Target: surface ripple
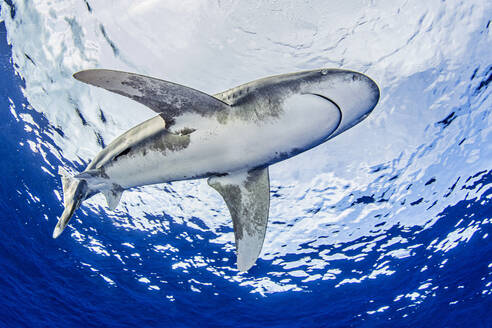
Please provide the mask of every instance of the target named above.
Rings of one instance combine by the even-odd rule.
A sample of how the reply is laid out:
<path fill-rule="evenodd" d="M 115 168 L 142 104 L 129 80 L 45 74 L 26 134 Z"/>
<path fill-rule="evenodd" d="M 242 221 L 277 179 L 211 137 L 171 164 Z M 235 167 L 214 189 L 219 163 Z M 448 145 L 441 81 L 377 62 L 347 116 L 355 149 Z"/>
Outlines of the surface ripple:
<path fill-rule="evenodd" d="M 312 326 L 332 327 L 363 326 L 487 326 L 490 312 L 492 263 L 491 258 L 492 169 L 490 21 L 492 6 L 484 1 L 430 1 L 416 5 L 405 1 L 349 1 L 328 6 L 323 1 L 243 2 L 167 2 L 122 0 L 116 5 L 94 0 L 70 1 L 5 1 L 1 4 L 2 32 L 0 65 L 2 72 L 2 119 L 0 126 L 3 181 L 0 185 L 1 325 L 7 327 L 196 326 Z M 381 101 L 367 120 L 328 143 L 271 167 L 271 210 L 265 245 L 256 265 L 247 274 L 236 271 L 233 227 L 224 201 L 203 181 L 178 182 L 144 187 L 125 192 L 115 212 L 109 211 L 101 194 L 84 203 L 60 238 L 52 241 L 51 233 L 62 210 L 62 190 L 57 171 L 61 165 L 73 173 L 82 171 L 94 155 L 125 130 L 154 115 L 150 110 L 130 100 L 75 82 L 72 73 L 87 68 L 121 69 L 159 77 L 213 94 L 253 79 L 275 74 L 322 67 L 336 67 L 361 71 L 377 81 L 381 89 Z"/>

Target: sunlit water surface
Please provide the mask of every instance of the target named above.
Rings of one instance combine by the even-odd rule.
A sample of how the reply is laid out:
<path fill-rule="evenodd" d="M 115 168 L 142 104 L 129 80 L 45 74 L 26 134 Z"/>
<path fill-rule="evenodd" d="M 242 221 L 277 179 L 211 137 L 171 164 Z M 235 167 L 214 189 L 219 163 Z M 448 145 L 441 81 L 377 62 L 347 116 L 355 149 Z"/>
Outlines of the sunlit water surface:
<path fill-rule="evenodd" d="M 89 327 L 204 326 L 269 327 L 423 326 L 490 327 L 492 254 L 490 242 L 492 204 L 492 104 L 489 83 L 492 79 L 491 30 L 492 5 L 487 1 L 345 1 L 280 1 L 268 2 L 222 1 L 194 2 L 73 0 L 67 1 L 4 1 L 2 5 L 1 54 L 2 90 L 0 216 L 0 325 L 7 327 Z M 53 241 L 51 233 L 63 208 L 58 166 L 79 173 L 102 148 L 127 129 L 154 115 L 152 111 L 123 97 L 78 83 L 70 75 L 87 68 L 110 68 L 141 73 L 183 84 L 212 94 L 263 76 L 322 67 L 334 67 L 361 71 L 378 82 L 383 97 L 369 119 L 331 141 L 271 168 L 271 211 L 265 243 L 258 263 L 246 274 L 236 271 L 232 224 L 223 199 L 202 180 L 143 187 L 125 192 L 116 212 L 109 211 L 101 194 L 84 203 L 60 238 Z"/>

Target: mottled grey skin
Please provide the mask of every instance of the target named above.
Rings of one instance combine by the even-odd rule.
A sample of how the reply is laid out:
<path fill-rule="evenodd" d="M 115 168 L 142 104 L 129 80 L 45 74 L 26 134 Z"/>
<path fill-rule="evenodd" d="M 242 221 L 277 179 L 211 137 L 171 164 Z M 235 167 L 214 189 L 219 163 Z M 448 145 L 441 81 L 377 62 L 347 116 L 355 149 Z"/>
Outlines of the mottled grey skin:
<path fill-rule="evenodd" d="M 248 172 L 244 186 L 251 196 L 250 202 L 245 202 L 241 197 L 248 197 L 241 193 L 240 187 L 235 184 L 229 184 L 223 183 L 218 179 L 209 179 L 208 184 L 218 191 L 225 200 L 234 223 L 234 230 L 236 239 L 243 239 L 243 231 L 247 231 L 251 235 L 258 231 L 258 228 L 264 225 L 267 219 L 267 215 L 269 207 L 269 197 L 264 197 L 264 191 L 269 191 L 269 182 L 268 169 L 259 168 Z M 246 217 L 250 220 L 246 222 L 241 222 L 237 219 L 241 217 Z M 247 204 L 251 206 L 245 206 Z"/>
<path fill-rule="evenodd" d="M 281 105 L 284 99 L 293 94 L 297 93 L 302 85 L 312 83 L 315 77 L 322 73 L 310 71 L 298 73 L 279 75 L 250 82 L 215 95 L 213 96 L 223 101 L 236 109 L 226 114 L 237 117 L 243 120 L 249 120 L 258 122 L 277 117 L 281 114 L 283 110 Z M 220 122 L 226 125 L 227 119 L 221 118 Z"/>
<path fill-rule="evenodd" d="M 213 177 L 208 179 L 208 184 L 220 193 L 225 201 L 232 219 L 238 257 L 237 262 L 239 271 L 247 271 L 255 262 L 261 251 L 265 236 L 270 203 L 269 191 L 270 189 L 268 168 L 258 168 L 245 173 L 244 181 L 240 184 L 234 181 L 230 181 L 226 178 L 218 177 Z"/>
<path fill-rule="evenodd" d="M 106 148 L 102 151 L 96 157 L 88 166 L 85 170 L 99 169 L 117 162 L 125 157 L 134 157 L 138 152 L 145 156 L 147 151 L 156 150 L 162 153 L 178 151 L 187 148 L 190 142 L 190 137 L 191 129 L 185 131 L 180 134 L 172 133 L 165 129 L 149 133 L 148 127 L 150 123 L 159 120 L 163 120 L 159 117 L 155 117 L 133 128 L 126 133 L 119 137 Z"/>

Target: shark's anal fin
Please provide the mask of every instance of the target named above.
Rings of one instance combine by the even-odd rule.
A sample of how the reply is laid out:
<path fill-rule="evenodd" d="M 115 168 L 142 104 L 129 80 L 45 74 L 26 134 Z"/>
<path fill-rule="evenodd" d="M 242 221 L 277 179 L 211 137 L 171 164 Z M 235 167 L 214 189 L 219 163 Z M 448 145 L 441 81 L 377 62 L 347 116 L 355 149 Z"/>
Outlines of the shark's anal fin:
<path fill-rule="evenodd" d="M 108 206 L 111 211 L 114 211 L 119 203 L 120 200 L 123 192 L 123 191 L 122 187 L 116 186 L 112 189 L 106 190 L 102 192 L 104 195 L 106 199 Z"/>
<path fill-rule="evenodd" d="M 237 264 L 239 271 L 246 271 L 253 266 L 261 251 L 265 235 L 267 225 L 270 199 L 269 194 L 269 179 L 268 168 L 261 168 L 248 171 L 235 172 L 221 177 L 212 177 L 208 179 L 208 184 L 219 192 L 225 201 L 229 210 L 233 223 L 235 236 L 237 255 Z"/>

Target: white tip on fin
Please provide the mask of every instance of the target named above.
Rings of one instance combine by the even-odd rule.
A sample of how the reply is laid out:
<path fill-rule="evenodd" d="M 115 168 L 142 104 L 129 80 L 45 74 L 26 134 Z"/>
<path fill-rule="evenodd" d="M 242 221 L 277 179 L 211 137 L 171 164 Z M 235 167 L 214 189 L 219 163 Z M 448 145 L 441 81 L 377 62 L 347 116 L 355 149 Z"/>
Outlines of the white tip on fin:
<path fill-rule="evenodd" d="M 222 196 L 226 203 L 232 218 L 234 228 L 237 254 L 237 264 L 238 270 L 242 272 L 247 271 L 254 265 L 261 251 L 265 235 L 267 225 L 269 208 L 269 181 L 268 168 L 261 168 L 245 172 L 237 172 L 221 177 L 213 177 L 208 180 L 209 185 L 218 191 Z"/>
<path fill-rule="evenodd" d="M 117 187 L 110 190 L 103 191 L 104 196 L 105 196 L 108 206 L 111 211 L 114 211 L 119 203 L 123 192 L 123 189 Z"/>

